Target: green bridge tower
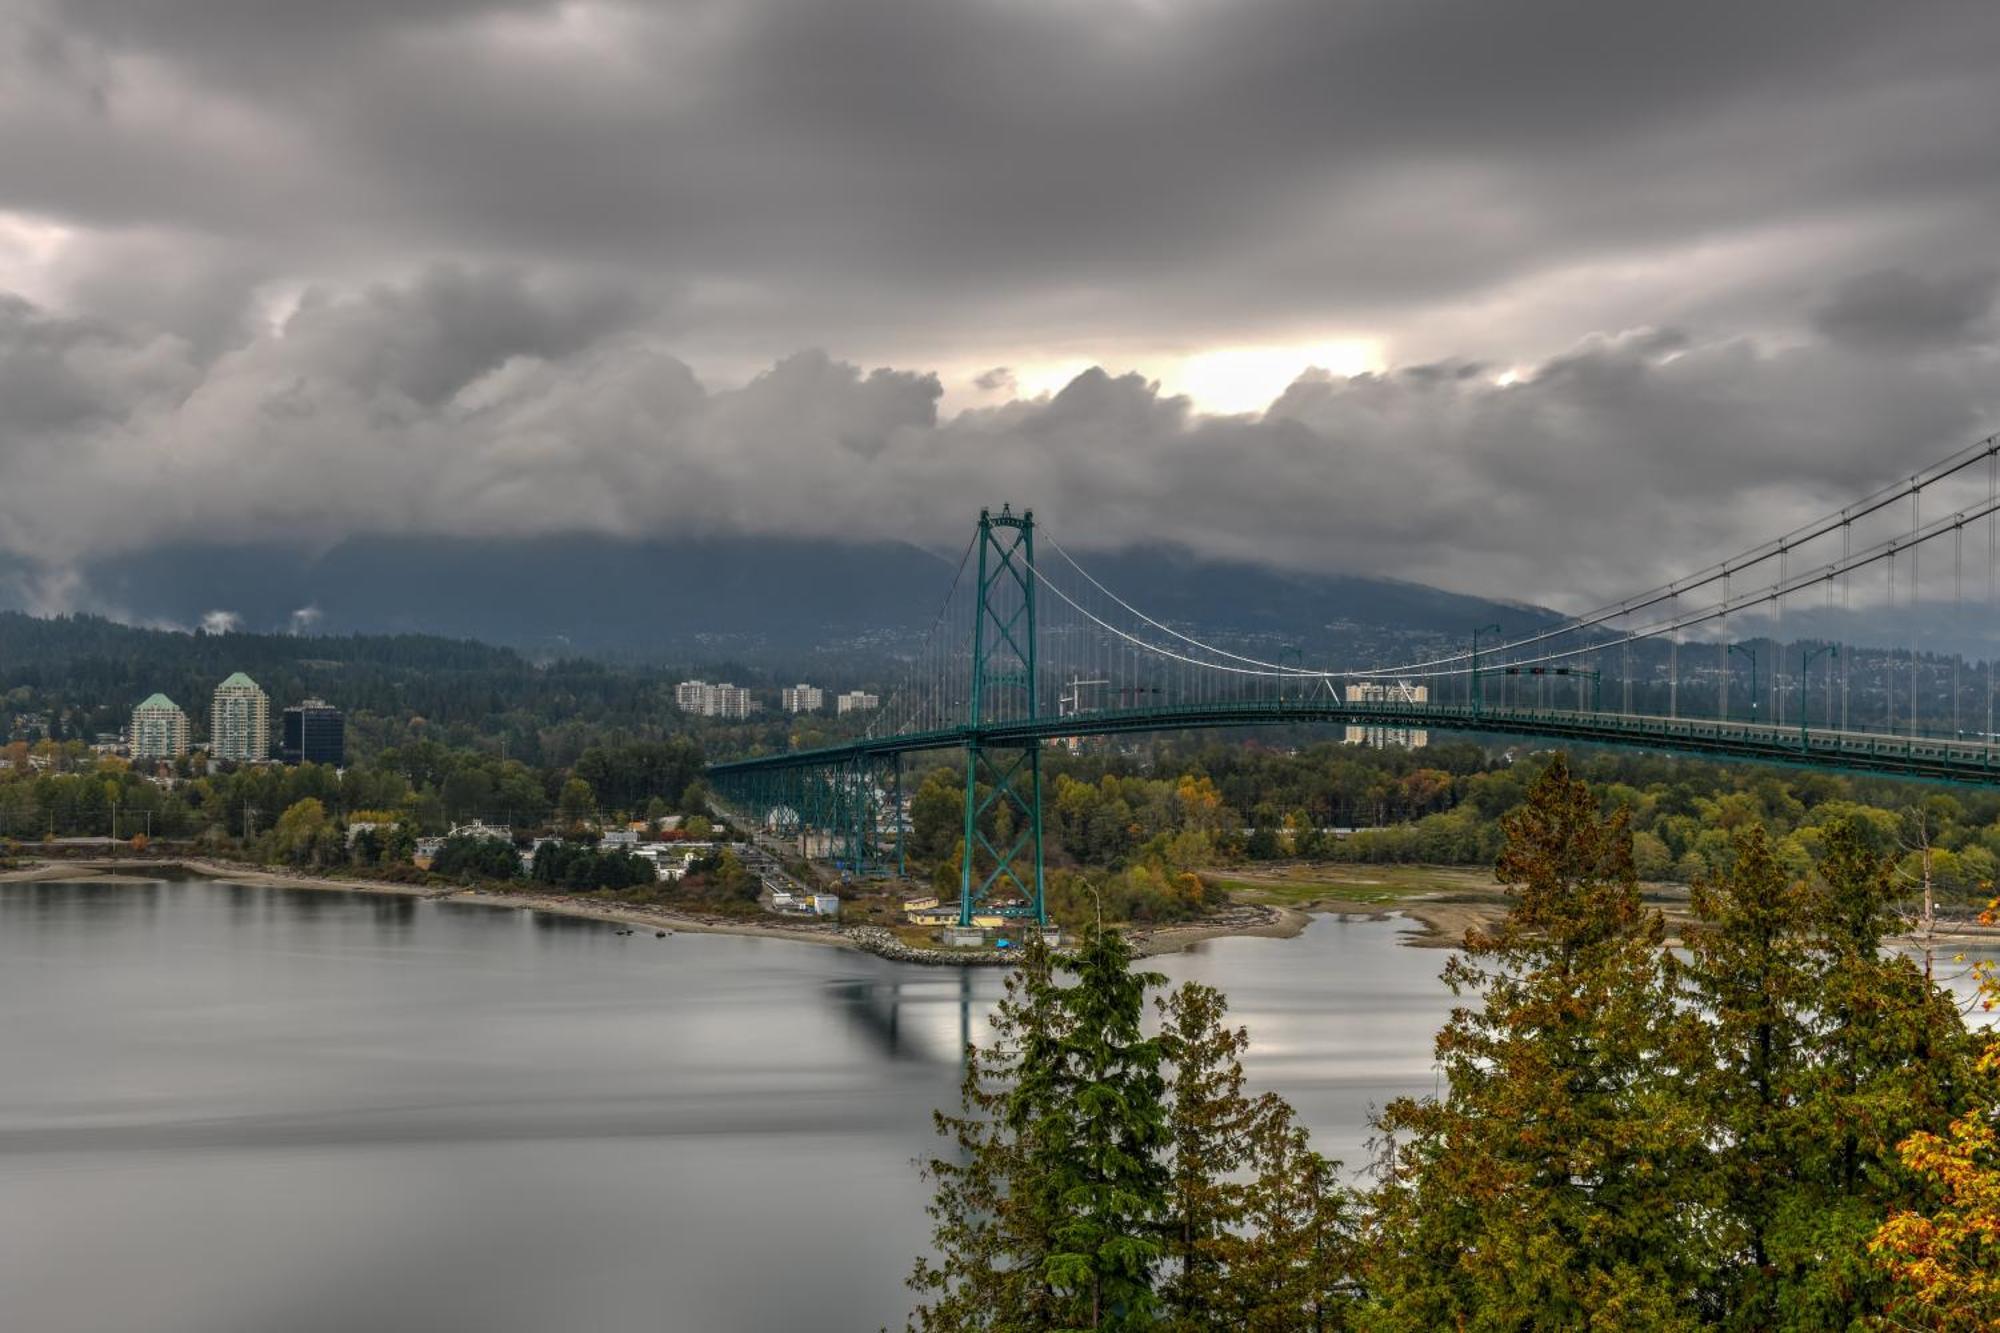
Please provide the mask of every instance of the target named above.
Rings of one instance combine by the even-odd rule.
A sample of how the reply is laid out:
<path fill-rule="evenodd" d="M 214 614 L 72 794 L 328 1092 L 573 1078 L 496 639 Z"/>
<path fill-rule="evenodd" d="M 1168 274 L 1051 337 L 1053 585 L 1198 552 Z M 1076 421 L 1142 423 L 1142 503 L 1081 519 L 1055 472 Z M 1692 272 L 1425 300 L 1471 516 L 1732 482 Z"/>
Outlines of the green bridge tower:
<path fill-rule="evenodd" d="M 988 746 L 981 737 L 981 727 L 995 721 L 1034 720 L 1040 716 L 1036 647 L 1036 597 L 1032 510 L 1017 516 L 1005 504 L 999 516 L 982 509 L 979 522 L 977 599 L 972 642 L 961 877 L 960 928 L 971 928 L 976 914 L 1016 917 L 1045 926 L 1043 828 L 1039 739 Z M 987 907 L 997 888 L 1017 891 L 1020 901 Z"/>

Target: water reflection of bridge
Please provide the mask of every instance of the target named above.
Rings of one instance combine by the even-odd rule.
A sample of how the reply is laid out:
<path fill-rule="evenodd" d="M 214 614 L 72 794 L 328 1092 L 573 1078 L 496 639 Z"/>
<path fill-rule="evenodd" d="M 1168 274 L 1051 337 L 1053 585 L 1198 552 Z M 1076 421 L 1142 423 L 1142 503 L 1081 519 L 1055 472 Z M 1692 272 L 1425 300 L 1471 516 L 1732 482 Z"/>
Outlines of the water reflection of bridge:
<path fill-rule="evenodd" d="M 939 969 L 908 977 L 853 978 L 828 984 L 833 1007 L 890 1059 L 931 1063 L 960 1062 L 977 1024 L 982 1030 L 990 999 L 977 993 L 971 968 Z"/>

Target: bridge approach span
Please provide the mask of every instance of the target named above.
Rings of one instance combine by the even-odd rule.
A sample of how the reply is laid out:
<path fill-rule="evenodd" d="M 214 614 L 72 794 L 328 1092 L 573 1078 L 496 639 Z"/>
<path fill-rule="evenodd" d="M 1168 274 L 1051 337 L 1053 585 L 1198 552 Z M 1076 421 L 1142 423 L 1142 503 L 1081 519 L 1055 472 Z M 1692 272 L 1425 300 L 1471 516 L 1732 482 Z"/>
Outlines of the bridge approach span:
<path fill-rule="evenodd" d="M 1701 718 L 1679 719 L 1601 711 L 1432 704 L 1349 703 L 1327 700 L 1248 700 L 1152 707 L 1029 719 L 865 739 L 841 745 L 777 753 L 708 765 L 708 775 L 726 785 L 743 776 L 795 769 L 838 767 L 915 752 L 962 748 L 971 743 L 995 747 L 1016 747 L 1072 737 L 1146 733 L 1193 729 L 1339 724 L 1394 731 L 1424 730 L 1517 735 L 1975 785 L 2000 785 L 2000 746 L 1979 740 L 1789 727 Z"/>

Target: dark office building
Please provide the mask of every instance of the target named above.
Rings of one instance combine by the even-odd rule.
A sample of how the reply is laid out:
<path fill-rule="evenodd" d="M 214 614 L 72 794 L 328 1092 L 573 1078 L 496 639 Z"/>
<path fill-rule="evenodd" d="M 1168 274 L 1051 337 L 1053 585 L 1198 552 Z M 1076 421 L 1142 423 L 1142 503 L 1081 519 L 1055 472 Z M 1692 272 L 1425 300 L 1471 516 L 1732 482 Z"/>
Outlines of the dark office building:
<path fill-rule="evenodd" d="M 339 710 L 321 700 L 309 699 L 297 705 L 286 708 L 283 713 L 281 757 L 284 763 L 294 765 L 306 762 L 344 767 L 344 716 Z"/>

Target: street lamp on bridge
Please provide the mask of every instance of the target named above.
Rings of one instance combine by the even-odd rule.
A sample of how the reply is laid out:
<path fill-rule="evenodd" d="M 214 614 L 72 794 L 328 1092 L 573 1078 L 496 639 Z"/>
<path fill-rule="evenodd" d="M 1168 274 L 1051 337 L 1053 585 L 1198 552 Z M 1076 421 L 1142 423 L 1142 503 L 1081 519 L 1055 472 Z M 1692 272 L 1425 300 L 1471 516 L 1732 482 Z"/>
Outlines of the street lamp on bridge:
<path fill-rule="evenodd" d="M 1479 637 L 1481 633 L 1501 634 L 1503 632 L 1500 624 L 1495 623 L 1480 626 L 1472 630 L 1470 658 L 1470 692 L 1473 711 L 1476 715 L 1482 707 L 1482 690 L 1479 671 Z"/>
<path fill-rule="evenodd" d="M 1838 644 L 1828 643 L 1815 648 L 1802 648 L 1800 683 L 1801 698 L 1799 703 L 1801 747 L 1805 748 L 1808 738 L 1806 691 L 1809 685 L 1808 671 L 1812 663 L 1823 655 L 1829 655 L 1834 659 L 1838 659 Z M 1828 711 L 1830 720 L 1832 697 L 1832 680 L 1830 667 L 1828 685 Z"/>
<path fill-rule="evenodd" d="M 1750 695 L 1750 721 L 1755 723 L 1758 700 L 1758 655 L 1755 649 L 1739 643 L 1732 643 L 1728 645 L 1730 653 L 1741 653 L 1749 659 L 1751 676 Z"/>

